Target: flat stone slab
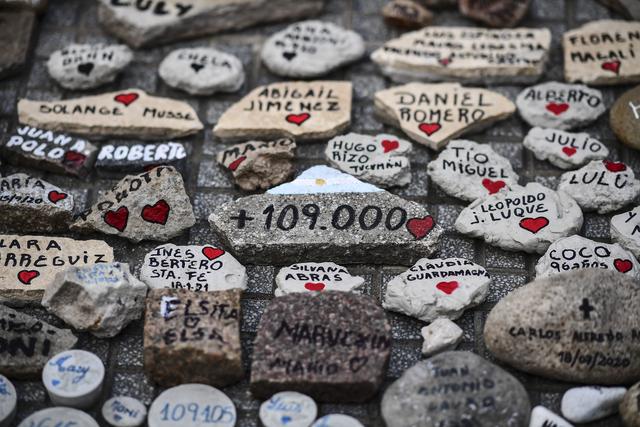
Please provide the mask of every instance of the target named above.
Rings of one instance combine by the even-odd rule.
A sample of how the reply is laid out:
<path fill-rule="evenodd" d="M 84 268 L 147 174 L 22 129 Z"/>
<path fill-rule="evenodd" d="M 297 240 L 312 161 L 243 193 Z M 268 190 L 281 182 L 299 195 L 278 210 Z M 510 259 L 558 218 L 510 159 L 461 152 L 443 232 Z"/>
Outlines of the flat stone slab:
<path fill-rule="evenodd" d="M 298 292 L 315 294 L 320 292 L 329 291 L 362 292 L 364 287 L 365 281 L 364 277 L 352 276 L 346 268 L 331 262 L 325 262 L 323 263 L 298 263 L 282 268 L 278 273 L 275 279 L 277 287 L 275 291 L 275 297 Z"/>
<path fill-rule="evenodd" d="M 323 402 L 361 402 L 371 399 L 381 385 L 390 354 L 391 328 L 383 311 L 371 297 L 347 292 L 328 291 L 316 294 L 295 293 L 273 299 L 267 307 L 261 319 L 254 345 L 251 372 L 251 391 L 256 397 L 266 398 L 279 391 L 297 391 Z"/>
<path fill-rule="evenodd" d="M 49 101 L 41 101 L 22 99 L 18 102 L 19 122 L 35 127 L 42 127 L 53 131 L 68 132 L 91 137 L 128 137 L 140 139 L 162 139 L 182 137 L 193 134 L 204 128 L 196 112 L 190 105 L 182 101 L 152 96 L 139 89 L 126 89 L 119 91 L 67 100 Z"/>
<path fill-rule="evenodd" d="M 422 83 L 410 83 L 405 85 L 379 91 L 375 95 L 375 114 L 383 123 L 399 128 L 415 141 L 436 150 L 442 149 L 449 141 L 469 132 L 479 131 L 498 121 L 506 118 L 515 112 L 515 105 L 506 97 L 496 92 L 481 88 L 464 87 L 457 83 L 426 84 Z"/>
<path fill-rule="evenodd" d="M 187 159 L 192 149 L 182 142 L 173 141 L 154 143 L 142 143 L 137 142 L 123 142 L 103 144 L 96 158 L 95 167 L 98 172 L 117 173 L 142 173 L 158 166 L 171 166 L 180 171 L 185 171 L 187 166 Z"/>
<path fill-rule="evenodd" d="M 372 53 L 371 58 L 381 69 L 383 73 L 398 82 L 425 81 L 452 81 L 481 84 L 496 83 L 531 83 L 539 79 L 544 70 L 548 57 L 551 40 L 551 32 L 547 29 L 520 28 L 516 29 L 489 29 L 470 27 L 455 27 L 429 26 L 417 31 L 406 33 L 399 37 L 389 41 Z"/>
<path fill-rule="evenodd" d="M 4 40 L 3 47 L 0 53 L 0 79 L 13 75 L 20 71 L 23 67 L 28 57 L 31 38 L 36 22 L 36 17 L 33 11 L 25 10 L 19 10 L 3 9 L 0 13 L 0 40 Z"/>
<path fill-rule="evenodd" d="M 537 127 L 533 127 L 528 133 L 523 142 L 523 146 L 533 152 L 536 158 L 540 160 L 547 160 L 553 165 L 562 169 L 574 169 L 587 164 L 591 161 L 596 160 L 602 160 L 608 157 L 609 153 L 609 149 L 603 143 L 586 133 L 573 133 L 560 130 Z"/>
<path fill-rule="evenodd" d="M 629 211 L 616 215 L 611 218 L 610 231 L 611 237 L 613 241 L 619 243 L 621 246 L 630 251 L 638 258 L 640 258 L 640 205 Z"/>
<path fill-rule="evenodd" d="M 609 123 L 612 130 L 620 141 L 632 148 L 638 150 L 640 149 L 640 85 L 626 92 L 616 100 L 610 110 Z"/>

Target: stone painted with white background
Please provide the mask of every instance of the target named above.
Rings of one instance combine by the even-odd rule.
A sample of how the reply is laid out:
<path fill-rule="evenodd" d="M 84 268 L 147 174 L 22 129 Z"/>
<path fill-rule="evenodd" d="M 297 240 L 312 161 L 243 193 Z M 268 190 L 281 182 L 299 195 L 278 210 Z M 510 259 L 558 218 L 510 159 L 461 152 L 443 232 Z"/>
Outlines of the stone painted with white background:
<path fill-rule="evenodd" d="M 0 374 L 0 427 L 9 427 L 16 413 L 17 403 L 17 394 L 14 385 L 7 378 Z"/>
<path fill-rule="evenodd" d="M 574 169 L 584 165 L 594 160 L 604 160 L 609 154 L 609 150 L 603 143 L 586 133 L 573 133 L 560 130 L 538 127 L 534 127 L 528 133 L 523 142 L 523 146 L 533 152 L 536 158 L 540 160 L 547 160 L 553 165 L 562 169 Z"/>
<path fill-rule="evenodd" d="M 640 205 L 631 210 L 612 217 L 611 219 L 610 232 L 612 240 L 631 252 L 640 260 Z"/>
<path fill-rule="evenodd" d="M 142 425 L 146 419 L 147 411 L 146 406 L 137 399 L 131 397 L 121 396 L 115 396 L 106 401 L 102 407 L 101 413 L 104 419 L 113 427 L 137 427 Z"/>
<path fill-rule="evenodd" d="M 548 409 L 542 406 L 537 406 L 533 408 L 529 425 L 529 427 L 573 427 L 573 425 L 568 422 L 558 415 L 554 413 Z"/>
<path fill-rule="evenodd" d="M 285 391 L 274 394 L 269 400 L 262 403 L 259 410 L 260 421 L 264 427 L 308 427 L 313 423 L 316 418 L 318 410 L 316 403 L 312 398 L 301 393 L 290 391 Z"/>
<path fill-rule="evenodd" d="M 48 361 L 42 372 L 42 381 L 53 404 L 57 406 L 66 406 L 81 409 L 89 408 L 99 399 L 101 392 L 105 375 L 105 367 L 99 356 L 87 351 L 74 349 L 57 354 Z"/>
<path fill-rule="evenodd" d="M 421 334 L 423 338 L 422 354 L 427 357 L 443 351 L 447 351 L 454 350 L 463 338 L 464 332 L 457 324 L 450 320 L 445 318 L 439 318 L 421 329 Z"/>
<path fill-rule="evenodd" d="M 358 420 L 350 416 L 342 414 L 330 414 L 318 419 L 311 427 L 365 427 Z"/>
<path fill-rule="evenodd" d="M 282 268 L 278 273 L 275 280 L 277 287 L 275 291 L 275 296 L 281 296 L 286 294 L 299 292 L 314 293 L 332 290 L 350 292 L 359 292 L 363 289 L 365 282 L 364 278 L 357 276 L 352 276 L 346 268 L 331 262 L 315 263 L 310 262 L 308 263 L 298 263 Z"/>
<path fill-rule="evenodd" d="M 53 421 L 57 425 L 77 426 L 88 427 L 99 427 L 98 423 L 90 416 L 84 412 L 76 409 L 64 407 L 50 407 L 36 412 L 24 419 L 17 427 L 30 427 L 44 425 Z"/>
<path fill-rule="evenodd" d="M 622 400 L 627 390 L 625 387 L 609 387 L 587 386 L 572 388 L 566 391 L 562 398 L 561 405 L 561 413 L 569 421 L 579 424 L 587 423 L 601 419 L 618 412 L 618 407 Z"/>

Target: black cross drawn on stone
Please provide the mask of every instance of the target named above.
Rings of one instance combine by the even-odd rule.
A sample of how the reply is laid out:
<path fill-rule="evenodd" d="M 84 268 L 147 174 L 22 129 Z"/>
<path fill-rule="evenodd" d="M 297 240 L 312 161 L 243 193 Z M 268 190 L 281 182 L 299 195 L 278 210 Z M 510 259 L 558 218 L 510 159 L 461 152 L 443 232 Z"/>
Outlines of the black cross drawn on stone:
<path fill-rule="evenodd" d="M 582 302 L 582 304 L 579 308 L 583 313 L 583 319 L 590 319 L 590 315 L 591 311 L 595 310 L 595 307 L 594 307 L 589 304 L 589 300 L 585 297 Z"/>
<path fill-rule="evenodd" d="M 247 211 L 243 209 L 242 208 L 237 216 L 230 217 L 230 220 L 235 221 L 237 221 L 237 228 L 242 230 L 245 226 L 247 221 L 255 220 L 254 219 L 254 217 L 251 217 L 247 216 Z"/>

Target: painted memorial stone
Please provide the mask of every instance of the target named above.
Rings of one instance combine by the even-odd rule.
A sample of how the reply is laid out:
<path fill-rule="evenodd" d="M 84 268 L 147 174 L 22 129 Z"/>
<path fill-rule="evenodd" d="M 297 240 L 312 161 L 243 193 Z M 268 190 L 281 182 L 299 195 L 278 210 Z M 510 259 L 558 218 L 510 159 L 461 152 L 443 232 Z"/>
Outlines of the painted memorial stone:
<path fill-rule="evenodd" d="M 564 130 L 570 130 L 590 124 L 606 111 L 602 92 L 583 85 L 561 83 L 556 81 L 543 83 L 524 89 L 515 100 L 520 115 L 529 125 Z"/>
<path fill-rule="evenodd" d="M 640 279 L 640 266 L 633 255 L 618 244 L 610 244 L 594 241 L 577 235 L 573 235 L 556 241 L 550 245 L 546 252 L 538 261 L 535 268 L 536 272 L 536 278 L 542 278 L 576 269 L 593 268 L 607 269 L 626 274 L 635 279 Z"/>
<path fill-rule="evenodd" d="M 611 218 L 610 232 L 612 240 L 631 252 L 640 260 L 640 205 L 630 211 L 616 215 Z"/>
<path fill-rule="evenodd" d="M 309 20 L 295 23 L 276 33 L 268 38 L 262 48 L 261 58 L 265 65 L 274 73 L 280 76 L 298 78 L 314 78 L 324 75 L 341 66 L 355 61 L 363 56 L 365 52 L 365 46 L 364 41 L 358 33 L 343 28 L 330 22 L 325 22 L 317 20 Z"/>
<path fill-rule="evenodd" d="M 634 149 L 640 150 L 640 85 L 626 92 L 619 98 L 615 102 L 610 111 L 609 121 L 611 128 L 620 141 Z"/>
<path fill-rule="evenodd" d="M 17 427 L 29 427 L 45 425 L 52 422 L 55 427 L 55 425 L 68 426 L 99 427 L 98 423 L 90 416 L 84 412 L 76 409 L 65 407 L 50 407 L 36 412 L 24 419 Z"/>
<path fill-rule="evenodd" d="M 0 375 L 0 427 L 9 427 L 11 424 L 16 413 L 17 403 L 17 396 L 15 388 L 11 382 L 4 376 Z"/>
<path fill-rule="evenodd" d="M 129 137 L 141 139 L 158 139 L 184 137 L 204 129 L 194 109 L 187 103 L 167 98 L 151 96 L 138 89 L 127 89 L 119 91 L 66 100 L 52 101 L 40 101 L 21 99 L 18 103 L 19 122 L 35 127 L 42 127 L 53 131 L 68 132 L 91 137 Z"/>
<path fill-rule="evenodd" d="M 640 58 L 637 54 L 640 27 L 640 23 L 620 20 L 601 20 L 590 22 L 576 29 L 564 33 L 563 38 L 564 62 L 564 80 L 570 83 L 577 82 L 594 85 L 607 85 L 632 83 L 640 81 Z"/>
<path fill-rule="evenodd" d="M 192 38 L 228 31 L 238 30 L 262 23 L 299 19 L 318 14 L 323 8 L 324 0 L 270 0 L 266 2 L 259 0 L 151 0 L 147 2 L 120 0 L 100 0 L 98 12 L 99 21 L 108 32 L 124 40 L 128 44 L 135 48 L 163 43 L 170 43 L 181 39 Z"/>
<path fill-rule="evenodd" d="M 595 421 L 601 419 L 618 412 L 619 405 L 622 401 L 627 390 L 625 387 L 609 387 L 588 386 L 569 389 L 562 397 L 561 408 L 562 415 L 570 421 L 579 424 Z"/>
<path fill-rule="evenodd" d="M 151 289 L 147 298 L 147 303 L 144 330 L 144 366 L 146 374 L 155 382 L 165 387 L 186 383 L 197 383 L 224 386 L 240 381 L 243 377 L 240 337 L 240 289 L 234 289 L 222 291 L 204 292 L 170 289 Z"/>
<path fill-rule="evenodd" d="M 52 357 L 45 365 L 42 372 L 42 381 L 53 404 L 57 406 L 64 406 L 82 409 L 89 408 L 100 398 L 105 372 L 105 368 L 100 358 L 91 352 L 80 350 L 67 350 Z"/>
<path fill-rule="evenodd" d="M 172 167 L 160 166 L 139 175 L 130 175 L 124 178 L 109 191 L 101 195 L 94 206 L 81 214 L 71 226 L 72 231 L 87 232 L 97 231 L 126 238 L 135 243 L 145 240 L 166 241 L 178 235 L 195 224 L 195 218 L 189 197 L 186 192 L 181 174 Z"/>
<path fill-rule="evenodd" d="M 0 11 L 0 40 L 4 40 L 3 47 L 0 51 L 0 79 L 13 75 L 22 70 L 30 52 L 31 37 L 33 32 L 36 21 L 36 17 L 33 11 L 25 10 L 4 9 Z"/>
<path fill-rule="evenodd" d="M 431 356 L 439 352 L 454 350 L 462 339 L 464 334 L 462 329 L 452 321 L 446 318 L 438 318 L 426 326 L 421 329 L 421 334 L 423 338 L 422 354 L 425 356 Z"/>
<path fill-rule="evenodd" d="M 388 24 L 408 29 L 418 29 L 430 25 L 433 19 L 433 14 L 420 3 L 412 0 L 393 0 L 386 3 L 382 10 L 383 17 Z"/>
<path fill-rule="evenodd" d="M 537 406 L 532 409 L 531 416 L 529 427 L 573 427 L 573 425 L 568 422 L 558 415 L 546 408 L 542 406 Z"/>
<path fill-rule="evenodd" d="M 264 194 L 246 197 L 224 204 L 209 216 L 209 221 L 213 229 L 236 257 L 255 263 L 288 263 L 304 259 L 308 261 L 330 261 L 340 263 L 376 263 L 387 264 L 391 262 L 408 263 L 435 252 L 442 229 L 422 205 L 406 200 L 331 168 L 320 166 L 307 170 L 292 182 L 275 187 Z"/>
<path fill-rule="evenodd" d="M 620 415 L 626 427 L 640 427 L 640 383 L 636 383 L 626 393 L 619 407 Z"/>
<path fill-rule="evenodd" d="M 54 279 L 57 273 L 63 271 L 72 266 L 79 266 L 113 262 L 113 250 L 107 243 L 97 240 L 80 241 L 62 237 L 46 236 L 32 236 L 0 235 L 0 302 L 13 305 L 23 305 L 27 303 L 34 303 L 39 304 L 46 288 Z"/>
<path fill-rule="evenodd" d="M 364 425 L 354 418 L 350 416 L 342 414 L 329 414 L 318 419 L 311 427 L 364 427 Z"/>
<path fill-rule="evenodd" d="M 594 160 L 604 160 L 609 154 L 609 149 L 601 142 L 586 133 L 573 133 L 560 130 L 534 127 L 528 133 L 523 142 L 523 146 L 533 152 L 536 158 L 540 160 L 547 160 L 553 165 L 562 169 L 574 169 L 584 165 Z"/>
<path fill-rule="evenodd" d="M 527 13 L 532 0 L 459 0 L 459 9 L 462 14 L 467 17 L 492 27 L 514 27 L 522 20 Z"/>
<path fill-rule="evenodd" d="M 591 384 L 613 385 L 628 383 L 640 376 L 640 340 L 640 319 L 635 315 L 640 307 L 640 288 L 635 280 L 617 272 L 599 269 L 582 269 L 576 271 L 539 279 L 513 291 L 497 303 L 489 315 L 485 325 L 484 336 L 487 347 L 495 357 L 523 371 L 558 380 Z"/>
<path fill-rule="evenodd" d="M 259 414 L 260 419 L 264 427 L 310 427 L 316 418 L 318 410 L 317 406 L 314 400 L 303 394 L 290 391 L 285 391 L 274 394 L 269 400 L 262 403 L 260 407 Z"/>
<path fill-rule="evenodd" d="M 548 29 L 523 28 L 498 30 L 469 27 L 454 27 L 430 26 L 419 30 L 407 33 L 389 41 L 372 53 L 371 58 L 381 69 L 383 73 L 398 82 L 425 81 L 432 82 L 454 80 L 459 82 L 480 84 L 497 83 L 531 83 L 539 79 L 543 72 L 548 56 L 552 36 Z M 467 106 L 474 105 L 468 102 Z"/>
<path fill-rule="evenodd" d="M 173 244 L 165 244 L 155 248 L 146 255 L 140 271 L 140 279 L 153 289 L 172 288 L 200 292 L 206 292 L 233 289 L 246 289 L 247 283 L 246 269 L 231 254 L 220 248 L 210 245 L 177 246 Z"/>
<path fill-rule="evenodd" d="M 3 159 L 13 164 L 33 167 L 50 172 L 73 175 L 84 178 L 89 174 L 96 157 L 98 150 L 97 146 L 83 139 L 60 133 L 24 125 L 19 125 L 13 134 L 8 134 L 2 146 Z"/>
<path fill-rule="evenodd" d="M 272 299 L 261 319 L 254 345 L 251 372 L 251 391 L 256 397 L 267 398 L 279 391 L 297 391 L 323 402 L 363 402 L 373 397 L 381 385 L 390 354 L 391 328 L 383 311 L 372 297 L 347 292 L 327 291 L 316 294 L 295 293 Z"/>
<path fill-rule="evenodd" d="M 513 169 L 509 160 L 495 152 L 489 144 L 481 144 L 467 140 L 452 140 L 436 159 L 431 161 L 427 167 L 427 172 L 430 178 L 447 194 L 465 200 L 472 201 L 478 198 L 497 193 L 503 189 L 507 189 L 517 186 L 519 177 Z"/>
<path fill-rule="evenodd" d="M 296 142 L 290 138 L 283 138 L 270 141 L 251 141 L 231 146 L 217 153 L 217 162 L 231 172 L 237 185 L 244 191 L 265 190 L 288 180 L 296 169 L 293 162 L 295 158 Z"/>
<path fill-rule="evenodd" d="M 442 149 L 449 141 L 466 133 L 478 131 L 498 121 L 506 118 L 515 112 L 515 105 L 508 99 L 499 93 L 480 88 L 472 88 L 464 87 L 457 83 L 426 84 L 420 83 L 411 83 L 379 91 L 375 95 L 375 113 L 383 123 L 399 128 L 415 141 L 436 150 Z"/>
<path fill-rule="evenodd" d="M 186 171 L 187 158 L 191 148 L 180 142 L 168 141 L 170 142 L 150 143 L 126 142 L 103 144 L 96 159 L 95 167 L 98 172 L 114 172 L 141 173 L 149 170 L 157 166 L 171 166 L 181 171 Z"/>
<path fill-rule="evenodd" d="M 217 92 L 235 92 L 241 88 L 245 80 L 245 74 L 242 62 L 235 56 L 213 48 L 205 47 L 198 47 L 194 48 L 186 48 L 175 50 L 168 54 L 161 63 L 158 70 L 160 76 L 167 85 L 183 90 L 191 95 L 211 95 Z"/>
<path fill-rule="evenodd" d="M 130 273 L 128 264 L 122 264 L 116 262 L 69 268 L 57 274 L 54 279 L 46 288 L 42 300 L 42 304 L 47 310 L 66 322 L 76 330 L 87 331 L 100 338 L 110 338 L 115 336 L 131 322 L 142 317 L 147 290 L 147 286 Z"/>
<path fill-rule="evenodd" d="M 455 228 L 458 232 L 475 237 L 481 237 L 488 243 L 506 250 L 544 253 L 550 244 L 560 238 L 575 234 L 581 229 L 583 221 L 582 212 L 576 201 L 562 191 L 556 192 L 537 183 L 530 183 L 523 187 L 516 187 L 508 191 L 499 192 L 477 200 L 462 211 L 455 222 Z"/>
<path fill-rule="evenodd" d="M 458 319 L 466 309 L 482 303 L 488 294 L 491 280 L 488 273 L 483 267 L 465 259 L 458 258 L 436 259 L 423 258 L 405 272 L 393 278 L 387 285 L 383 297 L 382 306 L 387 310 L 399 312 L 426 322 L 430 322 L 442 317 L 450 319 Z"/>
<path fill-rule="evenodd" d="M 585 166 L 578 170 L 564 173 L 561 177 L 558 189 L 573 197 L 584 211 L 596 211 L 601 214 L 612 212 L 619 209 L 632 202 L 640 193 L 640 181 L 636 179 L 633 170 L 622 162 L 604 161 L 592 161 Z"/>
<path fill-rule="evenodd" d="M 200 427 L 207 424 L 215 424 L 221 427 L 235 427 L 237 418 L 236 409 L 232 401 L 221 391 L 213 387 L 202 384 L 184 384 L 164 391 L 156 398 L 149 409 L 148 422 L 148 427 Z"/>
<path fill-rule="evenodd" d="M 280 82 L 256 88 L 231 107 L 221 116 L 213 130 L 215 136 L 223 140 L 232 140 L 294 138 L 296 142 L 329 138 L 341 133 L 349 126 L 351 119 L 352 93 L 352 83 L 345 81 L 315 81 L 299 82 Z"/>
<path fill-rule="evenodd" d="M 64 48 L 56 51 L 51 54 L 47 63 L 47 69 L 52 78 L 65 88 L 70 89 L 90 89 L 114 81 L 117 75 L 130 64 L 133 59 L 133 52 L 125 45 L 85 44 L 72 44 Z"/>
<path fill-rule="evenodd" d="M 114 427 L 138 427 L 143 425 L 147 415 L 147 410 L 144 404 L 137 399 L 131 397 L 121 396 L 113 397 L 106 401 L 102 407 L 101 414 L 105 421 L 110 425 Z"/>
<path fill-rule="evenodd" d="M 307 262 L 309 263 L 298 263 L 282 268 L 278 273 L 275 279 L 277 287 L 274 293 L 276 297 L 299 292 L 315 294 L 326 291 L 362 292 L 366 280 L 362 277 L 356 276 L 352 276 L 346 268 L 331 262 L 317 263 Z"/>
<path fill-rule="evenodd" d="M 2 218 L 2 225 L 8 229 L 18 229 L 22 232 L 56 232 L 66 231 L 73 217 L 74 201 L 73 196 L 64 190 L 41 179 L 20 173 L 0 178 L 0 218 Z"/>
<path fill-rule="evenodd" d="M 514 377 L 499 367 L 472 353 L 455 351 L 442 353 L 429 359 L 419 362 L 404 372 L 401 377 L 389 386 L 383 396 L 381 404 L 382 417 L 388 427 L 401 427 L 412 426 L 419 427 L 464 425 L 470 423 L 491 427 L 527 426 L 530 410 L 530 403 L 526 390 Z"/>
<path fill-rule="evenodd" d="M 389 134 L 380 134 L 373 136 L 354 133 L 343 135 L 335 137 L 328 142 L 325 151 L 325 157 L 330 165 L 370 183 L 384 187 L 401 186 L 409 185 L 411 179 L 411 172 L 409 159 L 405 156 L 411 152 L 412 147 L 410 142 Z"/>

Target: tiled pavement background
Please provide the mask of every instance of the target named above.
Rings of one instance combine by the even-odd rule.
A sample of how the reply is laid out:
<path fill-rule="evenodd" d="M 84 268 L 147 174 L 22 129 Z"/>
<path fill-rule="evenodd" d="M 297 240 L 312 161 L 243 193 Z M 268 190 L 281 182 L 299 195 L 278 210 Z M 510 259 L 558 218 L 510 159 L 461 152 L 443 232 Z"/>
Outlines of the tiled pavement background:
<path fill-rule="evenodd" d="M 209 228 L 206 218 L 218 205 L 241 195 L 225 172 L 216 165 L 213 155 L 223 147 L 211 134 L 212 126 L 227 107 L 257 85 L 280 80 L 263 67 L 259 60 L 260 47 L 265 37 L 285 26 L 278 24 L 136 52 L 135 61 L 116 82 L 92 93 L 135 87 L 152 93 L 186 100 L 197 109 L 207 130 L 189 140 L 194 151 L 185 178 L 199 222 L 188 232 L 173 241 L 177 244 L 217 243 L 218 239 Z M 438 255 L 465 257 L 486 266 L 494 278 L 490 296 L 484 304 L 468 312 L 457 322 L 466 331 L 460 349 L 474 351 L 490 359 L 482 340 L 483 322 L 492 306 L 509 291 L 525 284 L 532 278 L 536 257 L 518 253 L 508 253 L 457 234 L 451 226 L 464 205 L 461 201 L 447 196 L 428 180 L 425 166 L 435 153 L 416 144 L 412 160 L 413 176 L 410 186 L 392 192 L 427 205 L 447 231 Z M 95 0 L 51 0 L 47 13 L 40 19 L 27 70 L 18 77 L 0 81 L 0 136 L 16 125 L 16 103 L 19 98 L 52 99 L 71 98 L 87 93 L 62 90 L 48 75 L 44 64 L 50 52 L 73 42 L 116 42 L 97 24 Z M 240 56 L 249 76 L 244 88 L 237 94 L 200 98 L 192 97 L 167 87 L 157 76 L 157 66 L 166 54 L 178 46 L 214 45 Z M 82 334 L 79 347 L 96 352 L 106 364 L 108 373 L 101 402 L 114 395 L 132 395 L 149 404 L 160 391 L 142 372 L 142 322 L 136 322 L 113 340 L 101 340 Z M 553 49 L 544 80 L 562 79 L 562 53 L 560 43 L 562 33 L 587 21 L 611 17 L 611 12 L 593 0 L 533 0 L 529 15 L 522 25 L 550 28 L 554 36 Z M 509 158 L 524 182 L 536 181 L 555 188 L 561 171 L 545 162 L 537 161 L 520 143 L 529 128 L 516 116 L 468 139 L 491 143 L 496 150 Z M 321 19 L 332 21 L 360 32 L 367 41 L 369 52 L 399 32 L 383 24 L 379 11 L 386 0 L 329 0 Z M 352 131 L 375 133 L 387 129 L 375 120 L 373 114 L 373 93 L 391 85 L 367 58 L 347 68 L 333 73 L 327 78 L 351 80 L 355 86 Z M 248 266 L 250 281 L 243 302 L 242 339 L 247 370 L 251 359 L 253 338 L 262 312 L 273 295 L 275 266 Z M 388 313 L 395 337 L 386 385 L 421 358 L 420 322 L 404 316 Z M 29 172 L 72 192 L 80 210 L 92 203 L 100 193 L 113 185 L 119 177 L 91 177 L 87 181 L 30 170 Z M 542 404 L 557 412 L 562 394 L 571 385 L 514 372 L 529 391 L 532 404 Z M 615 141 L 606 115 L 585 130 L 610 146 L 613 158 L 627 162 L 640 174 L 640 156 Z M 239 410 L 239 426 L 256 426 L 259 402 L 251 398 L 246 381 L 225 389 Z M 41 381 L 16 383 L 20 395 L 18 421 L 34 411 L 50 405 Z M 398 266 L 376 266 L 358 265 L 349 267 L 350 272 L 365 276 L 369 282 L 367 292 L 379 299 L 385 282 L 405 268 Z M 358 418 L 367 426 L 382 426 L 378 397 L 366 405 L 321 405 L 320 413 L 344 412 Z M 154 242 L 134 245 L 115 238 L 97 236 L 114 246 L 117 260 L 130 263 L 137 274 L 143 255 L 154 247 Z M 587 214 L 581 234 L 592 239 L 609 241 L 609 216 Z M 299 146 L 297 164 L 299 171 L 322 162 L 323 143 Z M 436 25 L 474 25 L 452 10 L 437 13 Z M 608 107 L 627 87 L 616 87 L 604 89 Z M 41 309 L 32 308 L 25 310 L 57 325 L 62 323 Z M 514 99 L 521 87 L 513 86 L 491 87 Z M 591 425 L 615 427 L 622 425 L 616 416 Z M 2 165 L 0 171 L 4 175 L 23 170 Z M 98 418 L 98 405 L 91 413 Z"/>

